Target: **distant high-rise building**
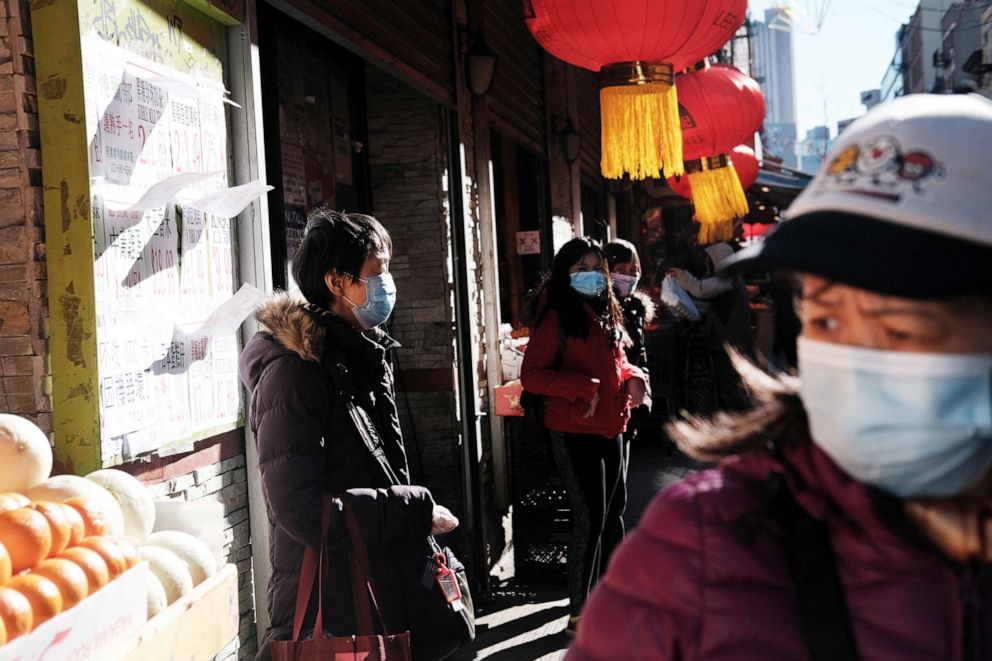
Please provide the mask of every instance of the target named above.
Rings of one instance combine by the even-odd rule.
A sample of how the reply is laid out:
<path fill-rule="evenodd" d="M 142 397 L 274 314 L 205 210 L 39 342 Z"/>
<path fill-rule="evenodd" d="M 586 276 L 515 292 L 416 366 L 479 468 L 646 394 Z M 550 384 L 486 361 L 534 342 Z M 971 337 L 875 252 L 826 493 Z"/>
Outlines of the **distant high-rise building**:
<path fill-rule="evenodd" d="M 819 169 L 831 141 L 829 128 L 825 126 L 817 126 L 807 131 L 806 137 L 801 142 L 799 148 L 801 160 L 801 170 L 806 173 L 815 174 Z"/>
<path fill-rule="evenodd" d="M 921 0 L 909 23 L 903 26 L 900 42 L 902 52 L 903 74 L 903 94 L 937 91 L 936 87 L 941 71 L 934 65 L 939 63 L 934 54 L 942 49 L 941 20 L 947 10 L 954 4 L 953 0 Z"/>
<path fill-rule="evenodd" d="M 766 106 L 766 116 L 764 126 L 763 149 L 781 158 L 786 167 L 797 168 L 797 129 L 796 100 L 794 76 L 794 52 L 791 22 L 779 15 L 780 9 L 765 10 L 765 21 L 752 21 L 752 36 L 754 51 L 754 72 L 765 96 Z"/>
<path fill-rule="evenodd" d="M 934 91 L 951 91 L 960 86 L 968 86 L 974 90 L 978 89 L 975 75 L 968 71 L 966 65 L 969 59 L 977 53 L 976 59 L 981 60 L 982 42 L 982 15 L 989 3 L 967 0 L 951 4 L 939 21 L 941 41 L 938 49 L 934 56 L 934 64 L 937 69 L 937 83 L 939 87 Z"/>

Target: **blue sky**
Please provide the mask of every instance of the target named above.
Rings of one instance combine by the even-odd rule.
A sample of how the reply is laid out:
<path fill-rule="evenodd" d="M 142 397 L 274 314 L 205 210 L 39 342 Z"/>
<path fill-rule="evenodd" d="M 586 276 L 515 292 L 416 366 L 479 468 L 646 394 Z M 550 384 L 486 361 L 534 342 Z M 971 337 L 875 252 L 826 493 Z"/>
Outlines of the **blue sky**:
<path fill-rule="evenodd" d="M 794 31 L 796 89 L 799 137 L 803 138 L 808 129 L 825 123 L 835 135 L 837 121 L 863 114 L 864 109 L 860 102 L 860 91 L 879 87 L 886 69 L 895 51 L 895 34 L 901 24 L 908 21 L 918 4 L 915 0 L 751 0 L 749 4 L 753 19 L 764 20 L 764 10 L 781 3 L 795 7 L 805 14 L 804 21 L 812 32 Z M 816 18 L 826 6 L 826 12 L 822 23 L 816 31 Z"/>

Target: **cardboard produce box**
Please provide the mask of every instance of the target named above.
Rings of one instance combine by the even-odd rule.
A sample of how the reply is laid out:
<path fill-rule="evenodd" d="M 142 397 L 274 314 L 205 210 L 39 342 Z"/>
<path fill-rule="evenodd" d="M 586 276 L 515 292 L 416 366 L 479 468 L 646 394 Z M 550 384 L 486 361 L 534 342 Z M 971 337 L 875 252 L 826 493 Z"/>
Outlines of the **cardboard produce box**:
<path fill-rule="evenodd" d="M 147 620 L 147 563 L 141 562 L 74 606 L 44 623 L 30 633 L 17 638 L 0 647 L 0 658 L 4 661 L 36 661 L 40 660 L 83 661 L 105 658 L 106 651 L 140 630 Z"/>

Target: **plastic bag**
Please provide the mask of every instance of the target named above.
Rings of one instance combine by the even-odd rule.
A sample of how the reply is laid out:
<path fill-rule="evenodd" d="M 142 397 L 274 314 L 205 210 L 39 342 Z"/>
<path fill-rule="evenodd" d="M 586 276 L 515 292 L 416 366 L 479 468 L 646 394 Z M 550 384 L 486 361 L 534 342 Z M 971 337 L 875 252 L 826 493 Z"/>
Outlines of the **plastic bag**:
<path fill-rule="evenodd" d="M 665 307 L 671 311 L 678 317 L 691 321 L 699 321 L 701 316 L 691 297 L 677 281 L 671 276 L 667 276 L 663 279 L 661 293 L 661 300 Z"/>

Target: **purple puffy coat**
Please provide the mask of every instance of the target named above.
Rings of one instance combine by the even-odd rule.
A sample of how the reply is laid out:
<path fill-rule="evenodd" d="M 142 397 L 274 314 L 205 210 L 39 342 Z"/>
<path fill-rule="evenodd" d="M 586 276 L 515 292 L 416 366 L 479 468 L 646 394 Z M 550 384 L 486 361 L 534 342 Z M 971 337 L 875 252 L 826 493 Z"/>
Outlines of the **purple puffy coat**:
<path fill-rule="evenodd" d="M 766 486 L 772 473 L 783 473 L 796 501 L 814 518 L 827 521 L 861 659 L 875 661 L 992 659 L 992 565 L 965 568 L 950 561 L 912 529 L 901 516 L 894 500 L 880 496 L 844 475 L 812 442 L 780 443 L 780 460 L 764 452 L 735 458 L 668 488 L 655 498 L 637 527 L 614 554 L 607 573 L 586 604 L 576 640 L 565 658 L 569 661 L 593 659 L 809 659 L 780 526 L 766 516 L 753 521 L 752 535 L 742 534 L 751 513 L 761 511 L 767 498 Z"/>

